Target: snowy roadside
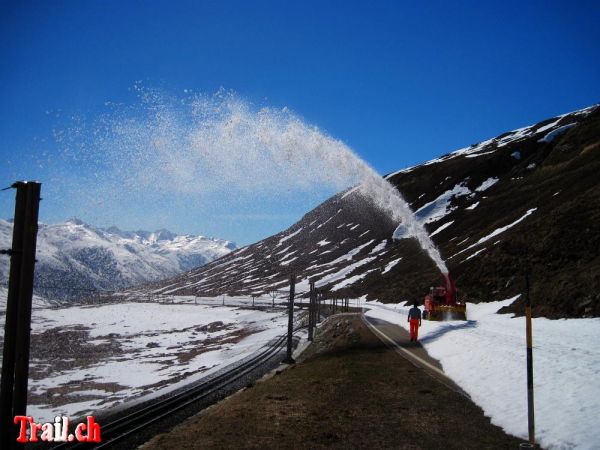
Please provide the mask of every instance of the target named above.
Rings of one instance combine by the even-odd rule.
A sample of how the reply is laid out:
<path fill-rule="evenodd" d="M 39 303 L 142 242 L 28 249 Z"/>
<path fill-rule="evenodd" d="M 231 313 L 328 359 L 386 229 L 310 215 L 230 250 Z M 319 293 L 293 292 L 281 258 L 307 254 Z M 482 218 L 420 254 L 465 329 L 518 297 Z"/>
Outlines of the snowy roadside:
<path fill-rule="evenodd" d="M 171 389 L 176 385 L 191 382 L 206 376 L 250 355 L 276 336 L 284 334 L 287 324 L 287 317 L 284 310 L 246 309 L 238 305 L 253 303 L 251 298 L 229 298 L 230 306 L 198 304 L 176 297 L 174 304 L 128 302 L 93 306 L 78 306 L 62 308 L 36 308 L 33 312 L 28 414 L 40 420 L 51 420 L 57 414 L 78 416 L 118 405 L 133 398 Z"/>
<path fill-rule="evenodd" d="M 419 339 L 430 355 L 440 361 L 446 374 L 464 389 L 492 421 L 509 433 L 523 438 L 527 438 L 527 417 L 525 319 L 496 313 L 500 308 L 513 302 L 515 297 L 499 302 L 467 305 L 468 321 L 434 322 L 424 321 L 419 333 Z M 600 374 L 600 319 L 573 319 L 551 320 L 536 317 L 533 321 L 535 405 L 537 441 L 544 447 L 550 449 L 592 449 L 600 446 L 600 430 L 597 426 L 597 418 L 600 411 L 600 385 L 597 381 Z M 408 307 L 368 301 L 366 315 L 396 323 L 408 330 L 407 316 Z"/>

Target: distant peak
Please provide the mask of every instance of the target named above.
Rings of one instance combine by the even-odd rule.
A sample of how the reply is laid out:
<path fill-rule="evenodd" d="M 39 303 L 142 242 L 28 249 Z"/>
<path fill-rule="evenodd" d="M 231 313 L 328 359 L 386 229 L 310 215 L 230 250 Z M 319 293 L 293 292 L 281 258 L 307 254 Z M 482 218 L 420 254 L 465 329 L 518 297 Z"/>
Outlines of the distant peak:
<path fill-rule="evenodd" d="M 155 237 L 156 240 L 171 240 L 175 239 L 178 235 L 164 228 L 161 228 L 153 233 Z"/>
<path fill-rule="evenodd" d="M 67 220 L 66 223 L 68 223 L 76 225 L 88 226 L 88 224 L 79 219 L 75 217 L 74 217 Z"/>

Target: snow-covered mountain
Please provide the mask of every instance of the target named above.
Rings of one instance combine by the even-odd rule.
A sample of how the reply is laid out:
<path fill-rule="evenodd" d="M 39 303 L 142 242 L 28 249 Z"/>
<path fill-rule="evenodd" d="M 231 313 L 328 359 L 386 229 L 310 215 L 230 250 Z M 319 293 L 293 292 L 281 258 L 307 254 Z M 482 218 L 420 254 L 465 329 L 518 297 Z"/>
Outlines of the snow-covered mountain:
<path fill-rule="evenodd" d="M 114 290 L 137 284 L 164 279 L 205 264 L 227 254 L 235 248 L 235 244 L 225 240 L 189 235 L 178 235 L 163 229 L 153 232 L 141 231 L 131 232 L 112 227 L 107 229 L 95 228 L 77 219 L 72 219 L 62 223 L 51 225 L 40 224 L 38 235 L 35 276 L 35 292 L 45 298 L 56 299 L 84 297 L 89 289 Z M 9 248 L 12 240 L 12 222 L 0 220 L 0 248 Z M 0 275 L 5 284 L 8 277 L 9 259 L 3 256 L 0 260 Z"/>
<path fill-rule="evenodd" d="M 600 108 L 594 106 L 540 122 L 461 149 L 415 167 L 400 170 L 385 177 L 401 192 L 438 247 L 457 284 L 461 298 L 474 302 L 502 300 L 523 292 L 525 267 L 531 272 L 531 292 L 534 314 L 555 318 L 600 316 L 600 258 Z M 273 289 L 287 289 L 289 272 L 295 273 L 298 281 L 297 292 L 307 291 L 310 279 L 328 296 L 349 297 L 366 296 L 380 301 L 421 300 L 429 286 L 442 284 L 441 274 L 414 239 L 405 239 L 399 226 L 354 188 L 334 196 L 308 213 L 288 230 L 236 251 L 215 262 L 147 289 L 157 293 L 216 295 L 224 292 L 233 295 L 265 293 Z M 523 312 L 522 296 L 511 308 Z"/>

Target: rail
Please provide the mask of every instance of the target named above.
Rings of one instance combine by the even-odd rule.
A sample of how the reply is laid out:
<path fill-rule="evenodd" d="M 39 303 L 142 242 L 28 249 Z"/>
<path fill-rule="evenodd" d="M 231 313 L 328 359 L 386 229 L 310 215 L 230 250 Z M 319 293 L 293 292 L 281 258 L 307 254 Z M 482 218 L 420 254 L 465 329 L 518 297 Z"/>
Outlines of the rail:
<path fill-rule="evenodd" d="M 124 415 L 102 426 L 101 431 L 102 441 L 92 448 L 109 448 L 117 443 L 159 421 L 165 419 L 174 413 L 194 403 L 205 399 L 210 395 L 223 389 L 264 364 L 285 347 L 287 335 L 283 335 L 278 337 L 259 352 L 253 356 L 232 368 L 205 382 L 185 389 L 170 397 L 150 403 L 146 406 Z M 82 448 L 90 448 L 90 444 L 81 442 L 68 442 L 50 447 L 52 450 Z M 302 326 L 295 329 L 294 333 L 306 327 Z"/>

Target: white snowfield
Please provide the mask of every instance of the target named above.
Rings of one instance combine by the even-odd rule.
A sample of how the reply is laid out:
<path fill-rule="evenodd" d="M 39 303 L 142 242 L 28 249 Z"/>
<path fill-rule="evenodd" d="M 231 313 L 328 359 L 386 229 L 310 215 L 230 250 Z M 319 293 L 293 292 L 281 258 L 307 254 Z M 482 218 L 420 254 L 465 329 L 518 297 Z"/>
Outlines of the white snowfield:
<path fill-rule="evenodd" d="M 467 304 L 468 321 L 434 322 L 424 321 L 419 331 L 419 340 L 431 356 L 440 361 L 446 374 L 464 389 L 494 423 L 509 433 L 526 440 L 528 434 L 527 405 L 525 318 L 496 313 L 501 307 L 512 303 L 517 297 L 503 301 L 483 304 Z M 600 449 L 600 428 L 597 421 L 600 416 L 600 318 L 552 320 L 533 318 L 533 340 L 535 415 L 537 442 L 547 449 Z M 408 307 L 369 302 L 364 305 L 370 307 L 367 316 L 383 319 L 408 329 L 407 317 Z"/>
<path fill-rule="evenodd" d="M 57 414 L 65 414 L 74 417 L 96 412 L 102 409 L 115 406 L 142 395 L 157 395 L 208 375 L 255 352 L 273 338 L 286 333 L 287 327 L 287 316 L 284 309 L 265 311 L 246 309 L 234 305 L 251 305 L 252 299 L 247 297 L 225 298 L 226 306 L 221 306 L 222 299 L 198 299 L 201 304 L 196 305 L 193 298 L 175 297 L 175 304 L 143 303 L 128 303 L 54 309 L 48 308 L 35 309 L 33 313 L 32 335 L 45 335 L 42 342 L 54 348 L 58 347 L 59 354 L 31 358 L 31 373 L 42 371 L 44 376 L 30 376 L 29 389 L 35 400 L 28 406 L 27 413 L 41 420 L 52 421 Z M 84 357 L 81 361 L 75 354 L 82 349 L 66 338 L 61 342 L 61 333 L 86 330 Z M 107 344 L 118 349 L 105 354 Z M 271 304 L 272 299 L 264 297 L 260 303 Z M 53 342 L 48 342 L 48 333 L 54 334 Z"/>

